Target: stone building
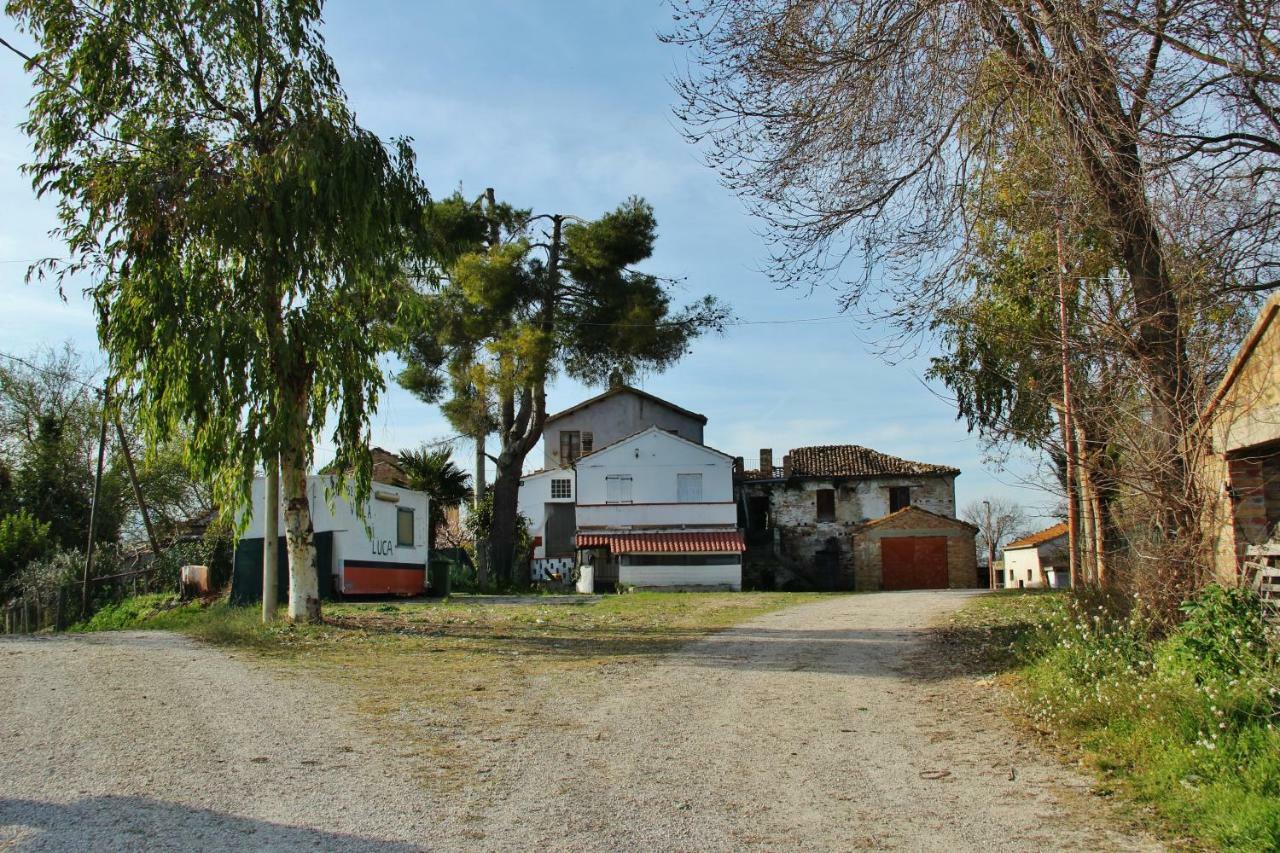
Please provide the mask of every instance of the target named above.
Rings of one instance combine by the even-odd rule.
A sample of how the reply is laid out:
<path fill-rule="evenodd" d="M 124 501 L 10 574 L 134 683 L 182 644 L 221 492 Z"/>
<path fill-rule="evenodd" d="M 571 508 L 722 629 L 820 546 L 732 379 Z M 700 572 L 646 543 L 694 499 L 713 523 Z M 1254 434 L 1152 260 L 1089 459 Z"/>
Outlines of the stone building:
<path fill-rule="evenodd" d="M 1201 416 L 1199 485 L 1207 503 L 1203 522 L 1213 570 L 1223 582 L 1234 583 L 1238 578 L 1247 549 L 1280 544 L 1280 293 L 1270 296 Z"/>
<path fill-rule="evenodd" d="M 958 468 L 906 460 L 856 445 L 798 447 L 782 458 L 782 466 L 774 466 L 772 449 L 761 449 L 759 470 L 738 472 L 735 497 L 748 546 L 746 575 L 758 585 L 824 589 L 866 589 L 977 586 L 974 528 L 956 519 L 954 484 Z M 900 540 L 885 546 L 884 539 Z"/>

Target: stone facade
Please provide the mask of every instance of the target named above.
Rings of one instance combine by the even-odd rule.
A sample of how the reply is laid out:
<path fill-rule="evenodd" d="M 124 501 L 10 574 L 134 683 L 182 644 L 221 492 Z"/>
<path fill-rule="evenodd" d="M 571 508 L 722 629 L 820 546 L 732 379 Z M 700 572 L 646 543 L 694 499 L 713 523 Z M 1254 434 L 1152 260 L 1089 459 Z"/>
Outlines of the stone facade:
<path fill-rule="evenodd" d="M 864 526 L 853 535 L 853 547 L 855 566 L 855 590 L 878 590 L 883 588 L 882 540 L 893 537 L 945 536 L 947 540 L 948 585 L 952 589 L 977 587 L 977 571 L 975 541 L 976 528 L 961 521 L 920 510 L 913 506 L 884 519 Z"/>
<path fill-rule="evenodd" d="M 1280 294 L 1270 297 L 1202 416 L 1198 436 L 1202 449 L 1199 467 L 1199 487 L 1205 500 L 1204 531 L 1214 571 L 1225 582 L 1236 581 L 1245 547 L 1275 539 L 1280 521 Z"/>
<path fill-rule="evenodd" d="M 866 566 L 870 553 L 860 553 L 856 541 L 859 531 L 904 505 L 904 499 L 930 518 L 955 519 L 955 469 L 903 460 L 851 445 L 801 448 L 785 457 L 782 468 L 773 468 L 771 449 L 760 450 L 761 469 L 738 474 L 737 495 L 741 522 L 749 545 L 748 562 L 768 566 L 774 573 L 773 586 L 820 589 L 880 589 L 879 548 L 875 548 L 875 567 Z M 973 580 L 961 585 L 976 586 L 975 557 L 970 533 L 968 557 L 956 557 L 968 561 L 968 569 L 957 563 L 957 579 L 974 573 Z M 809 473 L 814 465 L 829 464 L 841 474 L 823 477 Z M 806 467 L 792 466 L 797 455 Z M 870 468 L 872 473 L 855 474 Z"/>

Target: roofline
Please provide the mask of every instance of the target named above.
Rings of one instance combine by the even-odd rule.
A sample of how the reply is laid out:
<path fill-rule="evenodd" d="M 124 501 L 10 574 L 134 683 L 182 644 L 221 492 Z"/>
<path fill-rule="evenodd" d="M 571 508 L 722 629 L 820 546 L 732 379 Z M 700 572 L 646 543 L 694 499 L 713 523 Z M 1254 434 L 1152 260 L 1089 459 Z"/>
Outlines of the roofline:
<path fill-rule="evenodd" d="M 646 391 L 627 385 L 621 385 L 607 390 L 597 395 L 547 417 L 543 425 L 548 424 L 611 396 L 628 391 L 650 400 L 661 404 L 674 411 L 697 420 L 704 426 L 708 421 L 706 416 L 681 407 Z"/>
<path fill-rule="evenodd" d="M 1053 541 L 1069 535 L 1069 530 L 1065 529 L 1054 535 L 1035 542 L 1027 541 L 1060 527 L 1065 527 L 1067 522 L 1059 522 L 1041 530 L 1025 535 L 1016 539 L 1002 547 L 1000 551 L 1015 550 L 1022 550 L 1032 548 L 1036 548 Z"/>
<path fill-rule="evenodd" d="M 909 505 L 898 510 L 862 524 L 861 529 L 875 526 L 913 511 L 918 512 L 953 523 L 957 526 L 970 528 L 976 532 L 980 530 L 979 527 L 961 519 L 933 512 L 913 504 Z"/>
<path fill-rule="evenodd" d="M 1270 296 L 1264 304 L 1254 324 L 1237 351 L 1226 372 L 1198 419 L 1197 428 L 1203 428 L 1212 417 L 1217 407 L 1238 377 L 1244 365 L 1252 355 L 1266 330 L 1274 320 L 1280 308 L 1280 291 Z"/>
<path fill-rule="evenodd" d="M 605 452 L 626 442 L 651 432 L 655 432 L 668 437 L 685 443 L 697 448 L 708 451 L 731 461 L 736 458 L 731 455 L 705 444 L 695 442 L 680 435 L 661 428 L 656 425 L 652 425 L 622 438 L 610 444 L 579 457 L 572 465 L 576 469 L 579 463 Z"/>

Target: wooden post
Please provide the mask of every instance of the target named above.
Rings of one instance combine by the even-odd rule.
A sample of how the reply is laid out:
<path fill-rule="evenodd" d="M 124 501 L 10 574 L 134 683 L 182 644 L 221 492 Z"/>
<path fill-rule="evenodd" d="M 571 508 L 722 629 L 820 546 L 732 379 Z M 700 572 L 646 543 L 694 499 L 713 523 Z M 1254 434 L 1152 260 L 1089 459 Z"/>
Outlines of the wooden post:
<path fill-rule="evenodd" d="M 159 557 L 160 553 L 159 544 L 150 519 L 147 505 L 137 477 L 136 470 L 131 450 L 118 415 L 114 420 L 117 434 L 125 460 L 127 471 L 138 508 L 142 518 L 154 559 Z"/>
<path fill-rule="evenodd" d="M 82 581 L 81 618 L 87 618 L 89 605 L 88 590 L 93 563 L 96 519 L 104 462 L 109 402 L 109 386 L 104 386 L 101 393 L 102 409 L 96 470 L 91 504 L 85 560 Z"/>
<path fill-rule="evenodd" d="M 279 466 L 278 457 L 274 454 L 269 454 L 265 482 L 264 509 L 263 581 L 262 598 L 262 619 L 265 625 L 273 622 L 276 617 L 278 601 L 278 522 L 279 496 Z"/>

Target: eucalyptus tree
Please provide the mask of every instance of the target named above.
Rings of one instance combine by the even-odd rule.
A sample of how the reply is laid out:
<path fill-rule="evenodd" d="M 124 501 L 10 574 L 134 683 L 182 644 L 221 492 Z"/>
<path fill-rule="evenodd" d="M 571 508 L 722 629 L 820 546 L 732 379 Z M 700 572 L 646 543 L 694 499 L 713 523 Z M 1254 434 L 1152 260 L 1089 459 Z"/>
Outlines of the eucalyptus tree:
<path fill-rule="evenodd" d="M 604 384 L 614 372 L 628 378 L 643 370 L 662 370 L 677 362 L 697 335 L 724 326 L 728 311 L 710 295 L 679 309 L 673 308 L 666 281 L 633 268 L 652 256 L 657 226 L 652 208 L 638 197 L 591 221 L 563 214 L 535 214 L 494 203 L 491 196 L 475 204 L 458 196 L 440 203 L 433 211 L 437 240 L 460 248 L 435 285 L 422 294 L 423 307 L 412 316 L 429 318 L 429 325 L 407 327 L 403 353 L 407 365 L 400 382 L 427 402 L 440 402 L 455 424 L 465 423 L 492 404 L 499 447 L 492 493 L 494 510 L 486 545 L 494 581 L 511 584 L 518 527 L 518 489 L 524 460 L 539 440 L 546 420 L 546 388 L 561 373 L 591 384 Z"/>
<path fill-rule="evenodd" d="M 399 310 L 399 280 L 419 248 L 425 197 L 407 140 L 388 145 L 357 124 L 320 34 L 322 0 L 143 0 L 103 3 L 75 0 L 9 0 L 6 10 L 39 46 L 27 64 L 37 86 L 25 127 L 36 155 L 27 169 L 38 195 L 57 198 L 58 228 L 70 257 L 31 270 L 63 283 L 87 279 L 114 385 L 136 401 L 141 426 L 154 444 L 184 432 L 195 471 L 213 482 L 222 508 L 244 508 L 255 468 L 265 462 L 281 464 L 290 574 L 290 619 L 317 620 L 320 609 L 306 480 L 314 442 L 331 421 L 339 471 L 353 470 L 357 495 L 369 490 L 368 419 L 385 384 L 375 358 L 385 344 L 378 321 Z"/>

